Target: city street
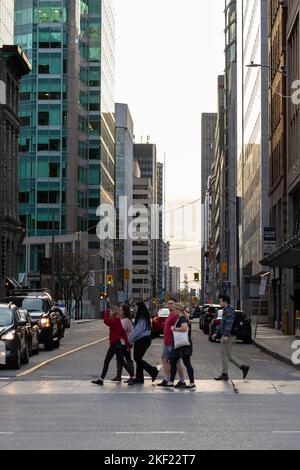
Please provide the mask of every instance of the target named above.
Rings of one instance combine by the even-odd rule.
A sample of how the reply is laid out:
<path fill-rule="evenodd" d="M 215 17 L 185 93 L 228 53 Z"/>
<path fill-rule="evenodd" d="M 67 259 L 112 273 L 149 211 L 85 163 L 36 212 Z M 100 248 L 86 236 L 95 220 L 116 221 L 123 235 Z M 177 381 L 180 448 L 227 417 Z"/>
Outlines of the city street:
<path fill-rule="evenodd" d="M 232 381 L 227 384 L 216 383 L 213 379 L 220 372 L 219 345 L 209 343 L 206 336 L 198 330 L 197 321 L 193 326 L 194 352 L 193 360 L 197 381 L 197 392 L 166 390 L 161 390 L 147 380 L 146 385 L 129 388 L 124 384 L 118 385 L 109 382 L 109 378 L 114 377 L 116 366 L 113 360 L 104 388 L 96 387 L 89 382 L 99 374 L 107 347 L 107 330 L 102 322 L 92 322 L 74 326 L 68 331 L 60 349 L 52 353 L 41 351 L 39 356 L 31 358 L 30 364 L 19 371 L 0 369 L 0 410 L 1 416 L 0 449 L 104 449 L 108 450 L 151 449 L 185 450 L 206 449 L 297 449 L 300 444 L 300 410 L 299 406 L 300 386 L 300 371 L 278 362 L 252 346 L 239 344 L 235 348 L 235 355 L 252 366 L 247 382 L 241 382 L 241 373 L 233 368 L 231 376 Z M 162 343 L 162 339 L 155 339 L 146 359 L 153 364 L 159 364 Z"/>

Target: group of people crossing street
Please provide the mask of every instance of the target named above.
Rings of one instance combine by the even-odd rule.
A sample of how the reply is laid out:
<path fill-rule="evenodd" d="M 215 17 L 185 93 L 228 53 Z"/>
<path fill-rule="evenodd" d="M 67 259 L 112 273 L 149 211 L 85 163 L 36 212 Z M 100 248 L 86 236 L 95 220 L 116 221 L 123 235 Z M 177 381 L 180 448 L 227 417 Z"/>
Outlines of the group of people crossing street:
<path fill-rule="evenodd" d="M 104 312 L 104 323 L 109 329 L 109 348 L 106 355 L 100 378 L 91 383 L 103 387 L 112 358 L 116 357 L 117 373 L 112 382 L 121 383 L 123 367 L 127 372 L 130 378 L 124 382 L 129 386 L 144 384 L 144 375 L 145 371 L 151 378 L 154 384 L 159 376 L 159 369 L 145 361 L 144 357 L 147 351 L 151 346 L 151 316 L 145 304 L 142 300 L 137 305 L 137 310 L 134 322 L 129 306 L 114 306 Z M 157 384 L 158 387 L 192 390 L 196 389 L 194 370 L 191 361 L 193 353 L 192 326 L 188 313 L 184 306 L 172 299 L 170 299 L 167 306 L 170 312 L 164 327 L 164 340 L 161 358 L 163 373 L 162 381 Z M 214 337 L 221 336 L 221 346 L 222 374 L 214 380 L 225 382 L 229 380 L 229 361 L 237 366 L 242 372 L 244 380 L 248 375 L 250 367 L 239 362 L 231 353 L 236 340 L 236 332 L 235 311 L 230 305 L 230 298 L 225 295 L 220 297 L 220 305 L 224 309 L 222 321 Z M 184 367 L 186 368 L 189 380 L 188 386 L 185 380 Z M 179 380 L 175 385 L 175 378 L 178 373 Z M 132 359 L 132 348 L 134 362 Z"/>

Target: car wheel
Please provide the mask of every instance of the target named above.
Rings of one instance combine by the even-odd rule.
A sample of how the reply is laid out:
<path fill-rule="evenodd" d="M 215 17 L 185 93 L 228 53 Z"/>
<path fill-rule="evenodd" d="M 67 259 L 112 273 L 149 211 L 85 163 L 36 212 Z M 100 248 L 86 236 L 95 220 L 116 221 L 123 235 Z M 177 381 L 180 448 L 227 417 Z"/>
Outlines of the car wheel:
<path fill-rule="evenodd" d="M 11 367 L 15 370 L 19 370 L 21 367 L 21 357 L 20 348 L 18 347 L 17 353 L 17 357 L 10 363 Z"/>
<path fill-rule="evenodd" d="M 26 345 L 25 352 L 23 356 L 21 361 L 23 364 L 27 364 L 29 363 L 30 353 L 30 346 L 28 341 L 27 340 Z"/>
<path fill-rule="evenodd" d="M 30 338 L 29 343 L 29 357 L 32 357 L 33 353 L 32 344 L 32 338 Z"/>
<path fill-rule="evenodd" d="M 53 338 L 52 336 L 50 340 L 47 344 L 46 342 L 44 346 L 45 347 L 45 351 L 52 351 L 54 348 L 54 343 Z"/>
<path fill-rule="evenodd" d="M 60 347 L 60 340 L 58 337 L 57 339 L 54 343 L 54 348 L 57 349 Z"/>

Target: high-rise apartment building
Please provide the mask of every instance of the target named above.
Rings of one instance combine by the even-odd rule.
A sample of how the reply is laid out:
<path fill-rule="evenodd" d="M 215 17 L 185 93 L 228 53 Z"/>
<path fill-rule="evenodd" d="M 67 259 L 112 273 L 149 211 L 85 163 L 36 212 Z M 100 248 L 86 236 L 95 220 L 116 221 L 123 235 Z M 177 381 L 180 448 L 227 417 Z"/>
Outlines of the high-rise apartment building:
<path fill-rule="evenodd" d="M 201 193 L 202 215 L 201 213 L 202 221 L 202 228 L 203 232 L 206 230 L 205 225 L 205 221 L 207 218 L 207 212 L 205 204 L 207 199 L 207 192 L 208 184 L 212 171 L 212 167 L 215 157 L 215 135 L 217 119 L 217 113 L 203 113 L 201 120 Z M 201 251 L 201 270 L 202 300 L 204 301 L 207 295 L 208 269 L 207 265 L 208 241 L 205 244 L 204 237 L 204 232 L 202 237 L 203 243 Z"/>
<path fill-rule="evenodd" d="M 132 238 L 128 236 L 128 230 L 127 223 L 122 219 L 123 215 L 129 214 L 129 210 L 133 203 L 133 137 L 134 131 L 133 126 L 133 122 L 128 105 L 117 103 L 115 107 L 116 137 L 116 142 L 115 165 L 116 170 L 115 187 L 115 204 L 117 212 L 117 237 L 115 245 L 114 262 L 115 267 L 114 278 L 114 286 L 117 294 L 118 292 L 120 300 L 122 296 L 127 301 L 131 298 L 132 280 Z"/>
<path fill-rule="evenodd" d="M 0 48 L 4 45 L 13 45 L 14 23 L 14 0 L 1 0 L 0 5 Z"/>
<path fill-rule="evenodd" d="M 211 169 L 215 156 L 215 133 L 217 118 L 217 113 L 203 113 L 201 123 L 201 172 L 202 194 L 202 205 L 205 201 L 205 194 L 207 186 L 208 178 L 211 174 Z"/>
<path fill-rule="evenodd" d="M 138 162 L 141 173 L 141 177 L 150 179 L 152 190 L 152 199 L 151 204 L 158 204 L 158 181 L 157 158 L 157 150 L 156 145 L 149 143 L 144 144 L 134 144 L 134 161 Z M 158 284 L 159 284 L 158 267 L 158 251 L 159 217 L 153 217 L 152 226 L 154 228 L 153 233 L 156 233 L 157 237 L 152 239 L 152 258 L 151 262 L 152 268 L 152 286 L 153 288 L 152 297 L 156 298 L 159 293 Z"/>
<path fill-rule="evenodd" d="M 295 317 L 300 308 L 300 178 L 300 160 L 299 156 L 300 140 L 300 109 L 298 88 L 294 89 L 291 84 L 300 77 L 300 0 L 291 0 L 287 2 L 273 2 L 273 25 L 272 32 L 277 33 L 278 42 L 273 45 L 273 60 L 280 65 L 284 60 L 285 49 L 281 50 L 283 38 L 279 34 L 282 21 L 286 14 L 287 19 L 286 30 L 286 75 L 281 78 L 276 74 L 271 77 L 278 89 L 286 82 L 286 86 L 283 96 L 287 96 L 286 107 L 286 163 L 284 149 L 285 136 L 282 131 L 284 127 L 283 116 L 279 116 L 280 110 L 283 105 L 280 99 L 272 99 L 273 106 L 272 114 L 276 108 L 276 115 L 272 116 L 273 131 L 272 136 L 274 145 L 278 140 L 278 149 L 272 147 L 271 159 L 270 164 L 273 178 L 275 183 L 271 189 L 272 220 L 276 220 L 282 213 L 282 218 L 278 223 L 277 230 L 277 248 L 262 261 L 263 265 L 270 269 L 272 278 L 272 300 L 271 325 L 280 328 L 282 321 L 282 311 L 288 311 L 288 332 L 292 335 L 295 331 Z M 286 184 L 287 200 L 287 227 L 284 238 L 281 237 L 285 230 L 284 207 L 284 184 Z M 286 166 L 286 183 L 285 180 L 285 164 Z M 278 284 L 282 280 L 282 287 Z M 279 311 L 281 304 L 283 308 Z"/>
<path fill-rule="evenodd" d="M 224 94 L 224 146 L 223 169 L 223 210 L 224 232 L 223 259 L 223 268 L 227 273 L 223 280 L 228 281 L 226 290 L 230 293 L 233 305 L 239 308 L 240 304 L 239 248 L 238 239 L 238 214 L 237 183 L 237 0 L 225 0 L 225 71 Z"/>
<path fill-rule="evenodd" d="M 264 237 L 265 229 L 269 228 L 269 169 L 268 146 L 268 75 L 263 67 L 246 67 L 252 63 L 258 64 L 268 64 L 268 0 L 240 0 L 237 4 L 238 46 L 238 151 L 237 181 L 238 194 L 241 198 L 240 239 L 240 249 L 241 285 L 243 308 L 249 314 L 257 314 L 259 309 L 259 290 L 261 275 L 265 272 L 260 263 L 264 255 Z M 262 318 L 268 314 L 267 303 L 261 302 Z"/>
<path fill-rule="evenodd" d="M 22 127 L 20 141 L 20 217 L 29 237 L 39 237 L 39 244 L 31 246 L 30 253 L 24 251 L 24 257 L 36 257 L 42 248 L 40 237 L 90 231 L 89 252 L 91 256 L 91 266 L 101 275 L 97 283 L 105 283 L 105 274 L 111 269 L 113 258 L 113 242 L 100 243 L 95 234 L 99 218 L 95 214 L 100 203 L 114 204 L 114 159 L 115 137 L 114 106 L 114 15 L 110 0 L 86 0 L 76 1 L 58 0 L 31 2 L 15 0 L 15 42 L 22 46 L 33 65 L 32 73 L 22 81 L 20 92 L 20 115 Z"/>
<path fill-rule="evenodd" d="M 135 206 L 141 205 L 146 210 L 144 214 L 141 214 L 136 206 L 134 218 L 142 216 L 143 227 L 136 227 L 133 234 L 132 270 L 132 300 L 136 302 L 142 299 L 146 302 L 152 301 L 153 291 L 153 242 L 151 238 L 151 212 L 150 208 L 152 203 L 153 198 L 152 187 L 150 178 L 142 177 L 141 171 L 137 162 L 135 162 L 134 169 L 133 194 L 133 202 Z"/>

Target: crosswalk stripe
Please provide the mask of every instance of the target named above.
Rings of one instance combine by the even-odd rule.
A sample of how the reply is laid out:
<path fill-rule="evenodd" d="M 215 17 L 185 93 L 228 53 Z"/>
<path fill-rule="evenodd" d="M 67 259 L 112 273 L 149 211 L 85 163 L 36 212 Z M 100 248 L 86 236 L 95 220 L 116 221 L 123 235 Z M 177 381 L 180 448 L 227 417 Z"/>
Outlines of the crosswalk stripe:
<path fill-rule="evenodd" d="M 140 385 L 131 387 L 124 384 L 118 384 L 106 381 L 103 387 L 93 385 L 89 380 L 60 380 L 22 381 L 18 380 L 0 384 L 0 397 L 32 395 L 82 395 L 121 394 L 176 394 L 180 393 L 185 395 L 222 394 L 234 395 L 237 393 L 241 395 L 300 395 L 300 381 L 279 381 L 257 380 L 242 381 L 234 380 L 230 383 L 222 383 L 211 380 L 200 380 L 196 381 L 196 390 L 179 390 L 160 388 L 146 380 L 144 387 Z"/>

